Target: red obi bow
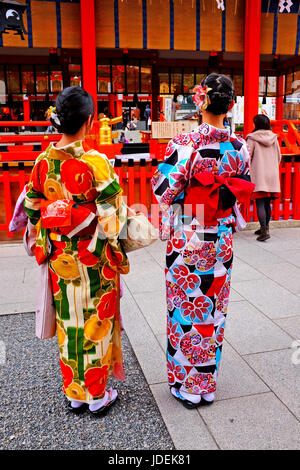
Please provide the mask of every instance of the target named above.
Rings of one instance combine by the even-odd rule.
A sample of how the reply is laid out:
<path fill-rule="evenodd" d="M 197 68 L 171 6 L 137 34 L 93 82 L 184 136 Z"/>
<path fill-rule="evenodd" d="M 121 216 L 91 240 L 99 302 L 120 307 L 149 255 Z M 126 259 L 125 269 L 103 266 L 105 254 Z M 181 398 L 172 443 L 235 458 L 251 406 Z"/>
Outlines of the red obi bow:
<path fill-rule="evenodd" d="M 69 237 L 70 238 L 80 232 L 88 227 L 89 227 L 96 217 L 96 208 L 94 203 L 76 203 L 75 201 L 66 199 L 52 201 L 46 200 L 41 200 L 41 211 L 42 227 L 50 229 L 59 228 L 60 233 Z"/>
<path fill-rule="evenodd" d="M 228 178 L 206 171 L 194 175 L 189 186 L 186 190 L 186 195 L 183 204 L 192 206 L 192 215 L 197 216 L 196 205 L 204 205 L 204 225 L 217 225 L 217 219 L 229 216 L 231 213 L 231 209 L 224 211 L 221 204 L 220 197 L 220 188 L 222 185 L 226 186 L 239 202 L 244 203 L 249 199 L 255 187 L 255 184 L 237 177 L 228 177 Z"/>

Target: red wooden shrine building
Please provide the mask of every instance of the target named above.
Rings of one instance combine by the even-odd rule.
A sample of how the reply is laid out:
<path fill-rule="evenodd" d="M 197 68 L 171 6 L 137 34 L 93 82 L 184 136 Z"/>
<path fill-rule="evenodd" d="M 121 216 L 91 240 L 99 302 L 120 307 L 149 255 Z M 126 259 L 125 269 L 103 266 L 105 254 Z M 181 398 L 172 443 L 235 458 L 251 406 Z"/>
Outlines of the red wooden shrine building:
<path fill-rule="evenodd" d="M 0 240 L 8 237 L 7 226 L 18 190 L 26 180 L 36 154 L 34 145 L 26 148 L 25 144 L 39 142 L 42 147 L 57 136 L 15 136 L 3 133 L 6 119 L 43 121 L 46 108 L 52 104 L 60 90 L 69 85 L 81 85 L 92 94 L 98 111 L 120 116 L 123 109 L 134 108 L 138 102 L 141 120 L 147 102 L 151 105 L 152 121 L 158 120 L 164 97 L 190 96 L 194 87 L 208 72 L 217 71 L 232 76 L 240 103 L 245 135 L 252 130 L 252 118 L 264 104 L 268 102 L 277 121 L 276 127 L 284 153 L 297 156 L 300 142 L 296 127 L 283 119 L 295 121 L 300 118 L 300 100 L 297 95 L 300 84 L 300 0 L 52 0 L 1 0 L 0 5 L 1 26 L 0 31 L 0 169 Z M 282 167 L 283 200 L 273 211 L 273 218 L 300 218 L 299 175 L 299 163 L 292 156 Z M 149 205 L 151 196 L 147 195 L 147 182 L 154 170 L 149 162 L 146 168 L 122 166 L 119 171 L 132 202 L 143 199 Z M 150 140 L 150 155 L 160 159 L 164 147 Z M 253 220 L 256 216 L 252 208 L 247 208 L 247 218 Z M 10 147 L 17 139 L 23 148 Z M 111 152 L 119 153 L 117 144 Z M 9 146 L 3 151 L 1 143 Z"/>
<path fill-rule="evenodd" d="M 114 116 L 121 114 L 122 106 L 134 106 L 138 98 L 142 117 L 145 104 L 151 101 L 152 119 L 157 119 L 161 98 L 165 95 L 185 95 L 191 93 L 193 87 L 208 71 L 215 70 L 228 74 L 234 79 L 237 96 L 245 96 L 245 133 L 251 129 L 251 117 L 257 110 L 258 97 L 265 99 L 271 97 L 276 105 L 277 118 L 298 119 L 298 100 L 288 98 L 297 92 L 300 75 L 299 47 L 300 27 L 300 16 L 299 0 L 78 0 L 3 0 L 0 4 L 8 18 L 4 17 L 11 24 L 17 13 L 23 23 L 23 35 L 12 29 L 0 30 L 0 95 L 2 110 L 23 115 L 24 120 L 41 120 L 46 107 L 63 87 L 75 84 L 83 85 L 93 96 L 100 112 L 108 109 Z M 24 8 L 12 14 L 19 4 Z"/>

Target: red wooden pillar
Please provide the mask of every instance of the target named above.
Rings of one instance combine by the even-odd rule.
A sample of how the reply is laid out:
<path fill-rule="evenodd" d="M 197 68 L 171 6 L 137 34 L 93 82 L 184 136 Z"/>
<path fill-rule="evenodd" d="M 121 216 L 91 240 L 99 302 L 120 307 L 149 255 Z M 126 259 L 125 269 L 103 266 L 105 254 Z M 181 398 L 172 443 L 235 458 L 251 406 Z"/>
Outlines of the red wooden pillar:
<path fill-rule="evenodd" d="M 244 53 L 244 137 L 251 132 L 253 127 L 253 117 L 258 114 L 259 94 L 260 55 L 260 39 L 261 17 L 261 0 L 245 0 L 245 30 Z"/>
<path fill-rule="evenodd" d="M 158 101 L 159 89 L 158 72 L 158 68 L 155 61 L 152 64 L 152 93 L 151 114 L 151 122 L 154 121 L 158 121 Z"/>
<path fill-rule="evenodd" d="M 23 115 L 24 121 L 30 121 L 30 100 L 28 96 L 27 95 L 23 95 Z"/>
<path fill-rule="evenodd" d="M 82 55 L 82 66 L 83 88 L 90 93 L 93 98 L 95 105 L 95 114 L 97 117 L 97 79 L 96 56 L 95 22 L 95 15 L 94 0 L 80 0 L 81 12 L 81 33 Z"/>
<path fill-rule="evenodd" d="M 111 93 L 110 95 L 109 93 L 109 112 L 114 118 L 115 116 L 115 95 Z"/>
<path fill-rule="evenodd" d="M 123 101 L 124 100 L 119 98 L 122 96 L 122 99 L 124 95 L 117 95 L 116 106 L 116 117 L 122 116 L 123 108 Z"/>
<path fill-rule="evenodd" d="M 276 108 L 276 120 L 282 120 L 283 118 L 283 105 L 284 85 L 284 79 L 283 75 L 279 75 L 281 76 L 277 77 L 277 89 Z"/>

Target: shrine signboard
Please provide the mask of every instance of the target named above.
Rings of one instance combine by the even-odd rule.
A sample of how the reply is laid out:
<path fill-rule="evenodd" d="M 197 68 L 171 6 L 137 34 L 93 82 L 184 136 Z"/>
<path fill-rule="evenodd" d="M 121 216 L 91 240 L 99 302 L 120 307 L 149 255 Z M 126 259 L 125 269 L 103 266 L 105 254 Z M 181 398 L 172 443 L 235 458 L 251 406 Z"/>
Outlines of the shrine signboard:
<path fill-rule="evenodd" d="M 152 129 L 152 138 L 157 139 L 170 139 L 180 134 L 189 132 L 198 126 L 197 120 L 184 120 L 186 121 L 168 122 L 152 122 L 151 131 Z"/>

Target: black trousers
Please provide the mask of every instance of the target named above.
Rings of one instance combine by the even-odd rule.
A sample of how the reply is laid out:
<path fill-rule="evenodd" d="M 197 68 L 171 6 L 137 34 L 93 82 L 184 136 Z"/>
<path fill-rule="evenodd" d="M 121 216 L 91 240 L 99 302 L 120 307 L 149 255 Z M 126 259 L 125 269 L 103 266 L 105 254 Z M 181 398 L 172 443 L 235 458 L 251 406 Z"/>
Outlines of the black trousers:
<path fill-rule="evenodd" d="M 271 203 L 271 198 L 269 197 L 263 197 L 265 198 L 260 198 L 255 200 L 256 204 L 258 218 L 260 223 L 261 227 L 264 228 L 269 225 L 269 223 L 271 216 L 271 206 L 270 201 Z"/>

